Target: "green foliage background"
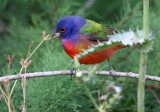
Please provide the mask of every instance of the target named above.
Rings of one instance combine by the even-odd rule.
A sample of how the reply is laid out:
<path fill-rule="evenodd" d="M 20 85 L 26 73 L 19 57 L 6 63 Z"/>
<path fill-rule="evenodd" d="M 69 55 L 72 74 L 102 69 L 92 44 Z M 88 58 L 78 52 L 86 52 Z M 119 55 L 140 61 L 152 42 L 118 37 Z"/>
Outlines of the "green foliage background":
<path fill-rule="evenodd" d="M 44 31 L 51 35 L 54 31 L 57 21 L 64 16 L 71 15 L 77 15 L 77 13 L 85 4 L 86 0 L 16 0 L 0 0 L 0 76 L 4 76 L 8 74 L 6 60 L 5 62 L 4 54 L 16 55 L 11 68 L 11 74 L 17 74 L 20 69 L 20 59 L 19 52 L 24 56 L 26 55 L 31 41 L 35 41 L 32 47 L 35 48 L 42 39 L 42 31 Z M 92 112 L 96 111 L 93 105 L 86 94 L 82 84 L 77 82 L 76 79 L 70 81 L 70 76 L 58 76 L 54 77 L 48 77 L 32 79 L 27 80 L 26 100 L 27 110 L 29 112 Z M 96 0 L 95 3 L 80 16 L 90 19 L 102 24 L 110 26 L 120 31 L 130 29 L 142 28 L 142 0 Z M 27 71 L 30 72 L 50 71 L 57 70 L 65 70 L 69 64 L 71 59 L 63 50 L 60 40 L 56 39 L 57 40 L 46 41 L 31 58 L 32 62 Z M 111 108 L 110 112 L 136 112 L 137 108 L 137 80 L 128 78 L 119 78 L 115 80 L 110 77 L 102 77 L 98 76 L 96 86 L 91 83 L 86 83 L 95 99 L 97 99 L 97 91 L 105 91 L 103 86 L 107 86 L 106 81 L 114 82 L 117 86 L 122 86 L 122 97 L 118 104 Z M 159 23 L 160 19 L 160 0 L 150 0 L 150 30 L 154 32 L 156 38 L 154 44 L 154 50 L 149 53 L 147 64 L 147 74 L 158 76 L 160 76 L 160 55 L 159 51 L 160 45 L 160 27 Z M 111 60 L 112 64 L 116 71 L 127 72 L 133 72 L 138 73 L 139 65 L 139 53 L 138 49 L 132 48 L 126 48 L 116 52 L 115 56 Z M 146 112 L 160 112 L 160 107 L 150 91 L 146 88 L 145 104 Z M 12 98 L 14 104 L 17 111 L 20 111 L 20 107 L 23 103 L 23 99 L 21 85 L 19 80 L 14 91 Z M 4 99 L 0 100 L 0 111 L 4 112 L 8 111 Z M 98 66 L 98 70 L 109 70 L 108 62 L 104 62 Z M 93 66 L 91 65 L 82 65 L 81 68 L 87 70 Z M 146 81 L 147 84 L 159 85 L 159 82 Z M 160 99 L 160 90 L 154 89 Z M 10 81 L 12 86 L 14 81 Z"/>

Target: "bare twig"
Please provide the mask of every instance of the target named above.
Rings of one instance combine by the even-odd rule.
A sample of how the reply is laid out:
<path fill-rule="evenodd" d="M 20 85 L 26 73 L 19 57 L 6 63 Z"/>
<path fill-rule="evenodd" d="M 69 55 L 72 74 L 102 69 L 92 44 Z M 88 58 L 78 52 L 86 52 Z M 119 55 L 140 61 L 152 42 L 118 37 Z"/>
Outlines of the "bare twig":
<path fill-rule="evenodd" d="M 160 89 L 160 85 L 154 85 L 146 84 L 144 85 L 148 88 Z"/>
<path fill-rule="evenodd" d="M 4 98 L 7 105 L 8 106 L 7 100 L 8 98 L 4 91 L 2 89 L 0 85 L 0 89 Z M 6 100 L 6 98 L 7 98 L 7 99 Z"/>
<path fill-rule="evenodd" d="M 9 112 L 11 112 L 10 103 L 8 103 L 9 101 L 9 99 L 5 93 L 2 89 L 0 85 L 0 89 L 4 98 L 9 110 Z"/>
<path fill-rule="evenodd" d="M 23 94 L 23 101 L 24 99 L 23 103 L 23 107 L 22 112 L 26 112 L 25 101 L 26 103 L 26 79 L 27 67 L 25 67 L 25 72 L 24 76 L 22 80 L 22 84 Z"/>
<path fill-rule="evenodd" d="M 2 98 L 2 94 L 0 94 L 0 102 Z"/>
<path fill-rule="evenodd" d="M 15 81 L 10 93 L 9 97 L 11 97 L 12 94 L 15 87 L 18 80 Z M 20 71 L 19 74 L 22 72 L 23 68 L 23 66 L 22 66 Z"/>
<path fill-rule="evenodd" d="M 34 49 L 32 53 L 30 53 L 30 55 L 25 60 L 24 62 L 27 62 L 29 58 L 30 59 L 31 57 L 46 39 L 47 40 L 48 37 L 49 37 L 49 35 L 47 35 L 45 38 L 43 34 L 43 40 L 38 44 L 38 46 Z M 11 92 L 9 97 L 11 97 L 12 94 L 17 82 L 17 80 L 14 83 L 13 87 L 12 86 Z M 19 74 L 21 74 L 22 71 L 24 67 L 22 66 L 20 70 Z M 23 78 L 22 76 L 21 78 Z M 32 46 L 30 45 L 30 46 Z M 44 34 L 44 33 L 43 33 Z"/>
<path fill-rule="evenodd" d="M 53 76 L 64 75 L 68 75 L 70 74 L 70 70 L 63 70 L 61 71 L 53 71 L 43 72 L 39 72 L 29 73 L 25 74 L 26 76 L 26 78 L 30 78 L 43 77 Z M 134 73 L 130 72 L 115 72 L 115 75 L 118 77 L 126 77 L 135 78 L 139 78 L 139 74 Z M 15 80 L 20 79 L 24 77 L 24 74 L 16 74 L 18 75 L 12 75 L 1 77 L 0 78 L 0 82 L 2 82 L 2 81 L 7 79 L 10 80 Z M 160 82 L 160 77 L 147 75 L 146 74 L 145 79 L 148 80 L 156 81 Z M 95 75 L 96 73 L 96 75 L 105 76 L 110 76 L 110 75 L 109 71 L 96 71 Z M 91 71 L 84 70 L 80 71 L 83 73 L 81 74 L 87 74 Z"/>
<path fill-rule="evenodd" d="M 157 95 L 151 87 L 147 87 L 149 90 L 153 95 L 157 102 L 160 104 L 160 100 Z"/>

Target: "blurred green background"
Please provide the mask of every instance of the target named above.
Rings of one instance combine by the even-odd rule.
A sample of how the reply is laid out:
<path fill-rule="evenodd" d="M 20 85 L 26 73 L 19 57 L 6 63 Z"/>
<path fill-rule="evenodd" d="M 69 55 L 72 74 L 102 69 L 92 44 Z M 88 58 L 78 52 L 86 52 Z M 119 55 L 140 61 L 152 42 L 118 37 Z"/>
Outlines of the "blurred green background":
<path fill-rule="evenodd" d="M 47 34 L 52 35 L 56 26 L 57 21 L 64 16 L 73 15 L 78 15 L 83 17 L 114 28 L 119 31 L 139 28 L 142 29 L 142 15 L 143 9 L 142 0 L 70 0 L 0 0 L 0 76 L 4 76 L 8 74 L 7 64 L 4 55 L 14 55 L 15 58 L 11 66 L 11 74 L 18 74 L 21 66 L 20 63 L 20 52 L 25 57 L 28 51 L 28 47 L 33 39 L 34 43 L 31 49 L 35 48 L 42 39 L 42 31 L 46 31 Z M 76 79 L 70 80 L 70 76 L 57 76 L 55 77 L 46 77 L 27 80 L 26 103 L 27 112 L 97 112 L 87 95 L 81 83 L 77 83 Z M 33 56 L 31 65 L 28 67 L 27 72 L 35 72 L 59 70 L 65 70 L 69 64 L 71 59 L 63 50 L 60 40 L 57 39 L 44 42 L 43 44 Z M 123 78 L 117 78 L 116 80 L 111 77 L 104 77 L 98 76 L 96 84 L 87 83 L 87 85 L 97 102 L 97 95 L 98 91 L 104 91 L 104 89 L 108 84 L 106 81 L 122 87 L 121 99 L 108 111 L 111 112 L 136 112 L 137 108 L 137 79 Z M 148 54 L 147 69 L 147 74 L 158 76 L 160 76 L 160 30 L 160 0 L 150 0 L 150 31 L 152 31 L 156 37 L 154 43 L 154 50 Z M 112 58 L 111 62 L 113 67 L 116 71 L 127 72 L 133 72 L 138 73 L 139 65 L 139 52 L 137 48 L 126 48 L 116 52 L 115 56 Z M 145 102 L 146 112 L 160 112 L 160 105 L 150 91 L 146 88 Z M 23 96 L 20 81 L 18 81 L 12 97 L 13 103 L 17 111 L 21 111 L 20 107 L 23 103 Z M 0 112 L 7 112 L 8 110 L 3 98 L 0 102 Z M 98 70 L 109 70 L 108 62 L 105 62 L 98 65 Z M 146 84 L 153 85 L 159 85 L 160 83 L 152 81 L 146 81 Z M 82 65 L 81 68 L 87 70 L 94 66 L 91 65 Z M 160 99 L 160 90 L 153 88 L 153 89 L 156 94 Z M 85 6 L 88 1 L 91 1 L 88 7 Z M 14 81 L 10 81 L 12 86 Z M 72 65 L 69 69 L 73 67 Z"/>

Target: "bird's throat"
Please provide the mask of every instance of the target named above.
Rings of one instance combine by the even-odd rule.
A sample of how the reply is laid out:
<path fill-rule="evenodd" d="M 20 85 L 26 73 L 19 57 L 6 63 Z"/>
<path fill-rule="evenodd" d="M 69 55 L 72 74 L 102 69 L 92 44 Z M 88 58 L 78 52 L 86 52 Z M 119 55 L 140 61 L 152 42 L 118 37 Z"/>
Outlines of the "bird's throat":
<path fill-rule="evenodd" d="M 81 52 L 83 51 L 79 49 L 77 49 L 77 47 L 76 43 L 71 40 L 67 39 L 61 39 L 62 45 L 66 53 L 72 58 L 74 58 L 74 56 L 80 53 Z"/>

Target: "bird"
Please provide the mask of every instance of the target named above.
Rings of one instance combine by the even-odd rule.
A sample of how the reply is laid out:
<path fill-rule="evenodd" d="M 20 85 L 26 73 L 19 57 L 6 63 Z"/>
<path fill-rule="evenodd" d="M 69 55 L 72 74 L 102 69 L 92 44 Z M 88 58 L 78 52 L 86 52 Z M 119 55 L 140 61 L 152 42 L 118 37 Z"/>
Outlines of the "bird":
<path fill-rule="evenodd" d="M 108 27 L 110 26 L 105 26 L 98 23 L 94 21 L 78 16 L 66 16 L 62 18 L 57 22 L 55 34 L 53 32 L 52 39 L 56 38 L 60 38 L 62 45 L 66 53 L 73 59 L 74 59 L 74 57 L 85 50 L 89 49 L 92 45 L 95 45 L 101 42 L 109 41 L 110 38 L 109 35 L 113 35 L 114 33 L 118 33 L 115 29 Z M 110 60 L 114 54 L 118 49 L 124 48 L 127 46 L 123 45 L 116 45 L 96 52 L 88 55 L 84 57 L 79 59 L 80 64 L 96 64 L 104 62 L 107 59 L 110 67 L 110 75 L 114 77 L 115 78 L 114 70 L 110 62 Z M 72 76 L 73 72 L 75 69 L 74 67 L 71 71 L 71 78 Z"/>

